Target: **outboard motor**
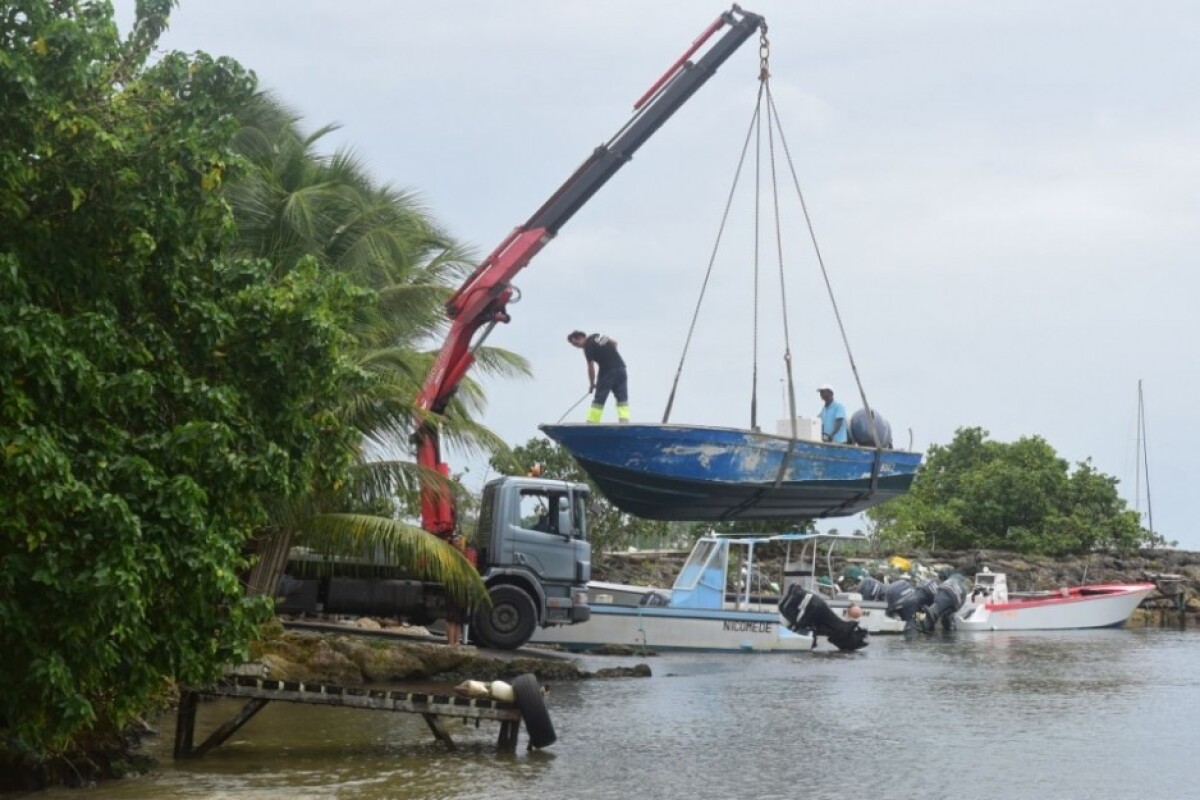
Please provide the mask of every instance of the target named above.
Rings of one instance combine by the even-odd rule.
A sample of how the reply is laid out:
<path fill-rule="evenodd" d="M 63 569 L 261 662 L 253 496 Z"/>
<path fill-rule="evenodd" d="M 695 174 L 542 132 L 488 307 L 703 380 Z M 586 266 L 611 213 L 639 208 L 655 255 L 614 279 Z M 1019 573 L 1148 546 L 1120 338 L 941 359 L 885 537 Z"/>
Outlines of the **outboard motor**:
<path fill-rule="evenodd" d="M 916 618 L 919 611 L 933 603 L 938 586 L 937 582 L 930 580 L 918 586 L 914 586 L 904 579 L 886 585 L 885 599 L 887 603 L 885 615 L 903 620 L 905 624 L 904 633 L 911 633 L 917 631 Z"/>
<path fill-rule="evenodd" d="M 940 621 L 944 630 L 951 631 L 956 629 L 956 613 L 964 604 L 969 592 L 967 581 L 961 574 L 952 573 L 937 586 L 933 602 L 923 609 L 924 613 L 920 628 L 925 632 L 932 632 Z"/>
<path fill-rule="evenodd" d="M 778 605 L 780 614 L 786 623 L 788 629 L 797 633 L 805 629 L 813 633 L 813 644 L 815 648 L 818 635 L 823 635 L 840 650 L 851 651 L 867 646 L 867 633 L 857 622 L 840 619 L 821 596 L 803 588 L 798 584 L 792 584 Z"/>
<path fill-rule="evenodd" d="M 884 599 L 888 585 L 870 576 L 866 576 L 860 582 L 856 590 L 864 601 L 879 601 Z"/>
<path fill-rule="evenodd" d="M 893 445 L 891 426 L 883 416 L 873 409 L 871 415 L 874 420 L 874 425 L 864 409 L 859 409 L 852 414 L 849 427 L 849 434 L 852 441 L 859 446 L 892 449 Z"/>

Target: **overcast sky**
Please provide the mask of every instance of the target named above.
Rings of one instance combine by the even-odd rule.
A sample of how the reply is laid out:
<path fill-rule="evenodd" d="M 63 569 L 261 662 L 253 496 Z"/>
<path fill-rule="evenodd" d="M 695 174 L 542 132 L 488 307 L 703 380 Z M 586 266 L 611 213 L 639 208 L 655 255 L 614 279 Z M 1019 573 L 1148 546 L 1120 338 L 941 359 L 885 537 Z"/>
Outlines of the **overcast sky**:
<path fill-rule="evenodd" d="M 946 444 L 960 426 L 982 426 L 1001 442 L 1039 433 L 1071 463 L 1090 457 L 1135 503 L 1136 385 L 1144 380 L 1154 528 L 1186 549 L 1200 550 L 1186 503 L 1195 480 L 1197 367 L 1200 230 L 1200 5 L 1192 2 L 819 2 L 746 1 L 769 22 L 771 86 L 868 400 L 892 422 L 898 444 Z M 309 129 L 339 123 L 329 145 L 353 147 L 378 180 L 415 191 L 448 231 L 484 255 L 537 208 L 588 154 L 627 121 L 633 102 L 725 7 L 689 0 L 398 2 L 391 0 L 181 0 L 162 46 L 235 57 L 302 115 Z M 660 419 L 759 87 L 756 45 L 748 41 L 517 277 L 524 298 L 489 342 L 524 354 L 537 370 L 533 381 L 490 384 L 487 424 L 515 445 L 537 435 L 537 424 L 556 421 L 587 391 L 585 362 L 564 336 L 575 327 L 616 337 L 629 367 L 634 420 Z M 750 198 L 738 196 L 671 421 L 744 427 L 749 423 L 753 283 Z M 832 383 L 850 411 L 862 405 L 798 207 L 786 195 L 783 207 L 787 301 L 799 413 L 816 415 L 818 383 Z M 773 254 L 763 260 L 758 408 L 765 428 L 785 416 L 779 282 Z M 117 0 L 118 19 L 127 31 L 135 2 Z M 585 402 L 568 419 L 582 421 Z"/>

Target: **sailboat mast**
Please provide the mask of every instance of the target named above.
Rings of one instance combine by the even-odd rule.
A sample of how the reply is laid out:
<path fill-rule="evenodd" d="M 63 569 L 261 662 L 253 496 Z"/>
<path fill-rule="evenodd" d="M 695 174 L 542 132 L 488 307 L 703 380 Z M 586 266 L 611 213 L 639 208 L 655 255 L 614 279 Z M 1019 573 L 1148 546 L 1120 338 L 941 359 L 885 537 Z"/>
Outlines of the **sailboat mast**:
<path fill-rule="evenodd" d="M 1144 474 L 1146 489 L 1148 531 L 1154 532 L 1149 481 L 1144 402 L 1142 382 L 1139 378 L 1138 385 L 1137 430 L 1137 459 L 1138 467 L 1136 471 L 1135 490 L 1135 508 L 1140 509 L 1140 490 L 1141 480 Z"/>

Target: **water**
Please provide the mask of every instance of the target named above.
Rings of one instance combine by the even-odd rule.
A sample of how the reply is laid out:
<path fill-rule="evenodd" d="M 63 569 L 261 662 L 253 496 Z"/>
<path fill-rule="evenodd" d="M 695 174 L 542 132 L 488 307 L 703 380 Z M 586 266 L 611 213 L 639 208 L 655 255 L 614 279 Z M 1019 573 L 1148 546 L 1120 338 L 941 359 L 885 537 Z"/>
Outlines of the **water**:
<path fill-rule="evenodd" d="M 1199 797 L 1192 766 L 1195 720 L 1200 718 L 1200 634 L 1140 629 L 1037 633 L 960 634 L 918 638 L 876 637 L 860 654 L 808 653 L 797 655 L 675 655 L 648 659 L 655 677 L 554 684 L 548 703 L 560 741 L 546 751 L 526 752 L 524 731 L 516 755 L 496 751 L 497 723 L 450 728 L 461 750 L 452 753 L 435 743 L 419 716 L 272 703 L 228 742 L 197 762 L 172 763 L 173 716 L 158 721 L 162 732 L 146 748 L 161 760 L 159 772 L 82 793 L 62 790 L 40 794 L 38 798 L 455 798 L 589 800 L 736 798 L 903 798 L 937 796 L 1104 800 Z M 196 741 L 240 708 L 239 700 L 202 705 Z M 639 661 L 607 658 L 584 660 L 589 669 Z"/>

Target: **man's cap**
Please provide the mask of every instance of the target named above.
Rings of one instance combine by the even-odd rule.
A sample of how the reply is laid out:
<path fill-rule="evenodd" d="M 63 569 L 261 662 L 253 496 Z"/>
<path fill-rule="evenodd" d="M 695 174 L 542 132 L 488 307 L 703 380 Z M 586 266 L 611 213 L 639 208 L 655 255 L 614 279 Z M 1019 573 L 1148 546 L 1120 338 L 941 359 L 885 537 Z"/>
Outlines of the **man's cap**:
<path fill-rule="evenodd" d="M 833 392 L 833 387 L 828 384 L 823 384 L 818 387 L 817 391 L 820 392 L 826 391 Z"/>

